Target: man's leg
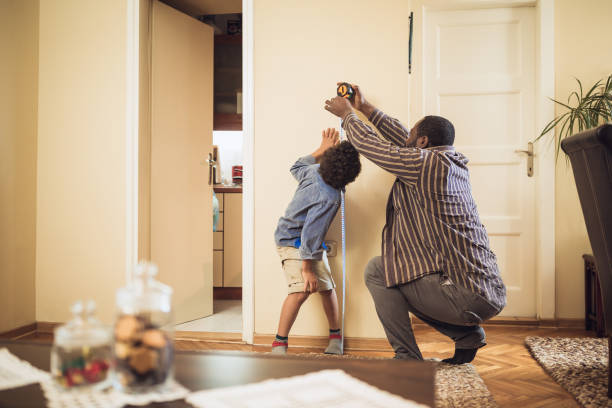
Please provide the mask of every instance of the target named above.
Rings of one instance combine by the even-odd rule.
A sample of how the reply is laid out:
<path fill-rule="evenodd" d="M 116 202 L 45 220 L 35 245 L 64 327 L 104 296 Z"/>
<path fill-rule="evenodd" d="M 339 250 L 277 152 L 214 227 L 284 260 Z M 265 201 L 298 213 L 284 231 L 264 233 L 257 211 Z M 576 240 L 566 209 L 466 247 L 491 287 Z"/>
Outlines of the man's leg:
<path fill-rule="evenodd" d="M 367 266 L 365 272 L 365 282 L 370 292 L 375 304 L 376 311 L 383 326 L 389 342 L 393 348 L 396 354 L 396 358 L 400 358 L 422 360 L 423 358 L 416 342 L 408 313 L 409 309 L 409 305 L 401 291 L 397 288 L 386 288 L 382 259 L 380 256 L 372 259 Z"/>
<path fill-rule="evenodd" d="M 272 352 L 279 353 L 286 353 L 287 347 L 287 340 L 289 332 L 296 318 L 302 304 L 305 302 L 309 295 L 307 292 L 290 293 L 285 300 L 282 306 L 277 335 L 272 348 Z"/>
<path fill-rule="evenodd" d="M 330 337 L 328 346 L 325 351 L 326 354 L 342 354 L 341 335 L 339 325 L 339 313 L 337 297 L 335 289 L 320 292 L 323 306 L 329 325 L 330 333 Z"/>
<path fill-rule="evenodd" d="M 472 361 L 478 348 L 487 344 L 484 330 L 480 327 L 481 323 L 499 312 L 486 302 L 468 290 L 457 286 L 437 273 L 425 276 L 417 280 L 401 286 L 400 289 L 410 305 L 411 311 L 418 317 L 429 325 L 452 339 L 455 343 L 455 356 L 447 361 L 453 363 L 463 363 Z"/>

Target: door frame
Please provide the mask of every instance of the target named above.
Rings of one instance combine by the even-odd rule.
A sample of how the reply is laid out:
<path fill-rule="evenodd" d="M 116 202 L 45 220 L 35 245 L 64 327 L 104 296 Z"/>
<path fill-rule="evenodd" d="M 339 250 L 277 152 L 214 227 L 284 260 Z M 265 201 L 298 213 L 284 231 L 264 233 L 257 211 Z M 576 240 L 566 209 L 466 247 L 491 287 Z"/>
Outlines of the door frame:
<path fill-rule="evenodd" d="M 554 0 L 453 0 L 419 0 L 419 7 L 413 7 L 415 39 L 424 39 L 425 28 L 422 22 L 427 11 L 519 7 L 534 7 L 536 14 L 536 83 L 535 107 L 536 111 L 534 135 L 554 118 L 554 103 L 549 99 L 555 96 L 554 45 Z M 536 318 L 542 320 L 556 319 L 555 229 L 555 159 L 554 150 L 550 144 L 538 143 L 534 145 L 535 153 L 536 189 L 535 208 L 536 226 Z M 425 60 L 422 42 L 416 41 L 413 50 L 414 58 L 417 62 L 410 77 L 409 92 L 411 101 L 420 101 L 420 104 L 411 103 L 409 115 L 411 121 L 424 115 L 423 69 L 418 63 Z"/>
<path fill-rule="evenodd" d="M 254 205 L 254 168 L 253 164 L 254 144 L 254 62 L 253 32 L 253 0 L 242 0 L 242 10 L 243 60 L 242 65 L 243 84 L 243 184 L 242 265 L 242 338 L 247 344 L 253 344 L 254 332 Z"/>
<path fill-rule="evenodd" d="M 150 258 L 150 187 L 146 177 L 150 175 L 150 125 L 145 122 L 150 119 L 150 81 L 140 77 L 150 74 L 150 43 L 141 49 L 141 35 L 148 35 L 141 30 L 150 30 L 150 22 L 142 22 L 139 17 L 150 10 L 151 0 L 127 0 L 126 39 L 126 128 L 125 132 L 126 152 L 125 160 L 126 172 L 126 197 L 125 206 L 126 228 L 126 249 L 125 264 L 126 282 L 130 280 L 132 270 L 139 258 Z M 253 0 L 242 0 L 243 30 L 243 165 L 245 172 L 243 183 L 243 244 L 242 331 L 242 340 L 249 344 L 253 344 L 254 324 L 254 278 L 253 255 L 254 224 L 253 157 L 254 146 L 253 69 Z"/>

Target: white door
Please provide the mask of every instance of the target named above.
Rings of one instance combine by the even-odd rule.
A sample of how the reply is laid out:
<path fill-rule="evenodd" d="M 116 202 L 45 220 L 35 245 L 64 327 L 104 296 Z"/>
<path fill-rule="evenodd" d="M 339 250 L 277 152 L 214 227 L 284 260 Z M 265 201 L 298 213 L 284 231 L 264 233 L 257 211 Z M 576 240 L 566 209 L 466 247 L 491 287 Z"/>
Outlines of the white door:
<path fill-rule="evenodd" d="M 527 156 L 515 151 L 527 149 L 527 143 L 535 137 L 535 9 L 531 7 L 458 10 L 423 9 L 418 14 L 423 20 L 422 30 L 414 36 L 422 61 L 415 55 L 415 69 L 421 82 L 414 92 L 412 115 L 413 123 L 422 115 L 432 114 L 446 117 L 455 125 L 455 147 L 470 159 L 469 167 L 474 195 L 482 221 L 487 228 L 492 248 L 498 258 L 499 267 L 508 292 L 508 302 L 502 316 L 536 317 L 535 236 L 535 177 L 527 177 Z"/>
<path fill-rule="evenodd" d="M 208 184 L 208 168 L 205 162 L 212 144 L 213 104 L 213 32 L 212 28 L 158 1 L 153 1 L 152 33 L 151 132 L 151 258 L 159 267 L 159 280 L 172 286 L 175 321 L 179 323 L 207 316 L 213 313 L 213 246 L 212 223 L 212 185 Z"/>

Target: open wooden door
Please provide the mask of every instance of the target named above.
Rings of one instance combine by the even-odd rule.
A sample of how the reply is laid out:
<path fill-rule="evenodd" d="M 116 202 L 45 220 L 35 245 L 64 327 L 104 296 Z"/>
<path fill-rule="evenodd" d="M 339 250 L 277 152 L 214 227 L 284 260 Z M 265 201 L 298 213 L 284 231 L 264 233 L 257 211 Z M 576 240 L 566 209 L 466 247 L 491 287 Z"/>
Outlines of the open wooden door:
<path fill-rule="evenodd" d="M 174 288 L 173 301 L 175 322 L 180 323 L 211 315 L 213 311 L 213 246 L 212 223 L 212 186 L 209 182 L 209 171 L 206 159 L 212 150 L 213 100 L 213 29 L 197 20 L 182 13 L 158 1 L 154 1 L 152 9 L 151 88 L 151 260 L 159 266 L 159 280 Z"/>

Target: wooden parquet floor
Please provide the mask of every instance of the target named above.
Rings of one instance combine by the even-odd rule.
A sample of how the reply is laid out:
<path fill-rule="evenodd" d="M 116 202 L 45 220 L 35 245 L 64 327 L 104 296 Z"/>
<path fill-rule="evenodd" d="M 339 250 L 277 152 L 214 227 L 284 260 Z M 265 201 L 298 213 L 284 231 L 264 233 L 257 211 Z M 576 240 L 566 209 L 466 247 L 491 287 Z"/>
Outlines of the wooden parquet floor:
<path fill-rule="evenodd" d="M 473 363 L 500 407 L 534 408 L 545 407 L 558 408 L 579 407 L 574 398 L 550 378 L 530 355 L 524 344 L 524 338 L 528 336 L 571 337 L 592 337 L 594 332 L 572 329 L 501 326 L 485 326 L 488 345 L 480 350 Z M 419 345 L 425 358 L 445 358 L 451 355 L 454 349 L 452 341 L 430 328 L 423 325 L 415 325 L 415 333 Z M 206 340 L 176 340 L 177 350 L 231 350 L 265 352 L 269 351 L 269 346 L 256 346 L 235 342 L 231 343 Z M 348 351 L 347 354 L 366 356 L 382 356 L 391 357 L 392 353 L 388 351 Z M 48 342 L 52 339 L 49 335 L 38 334 L 22 338 L 23 340 Z M 290 348 L 290 353 L 322 352 L 321 348 Z"/>

